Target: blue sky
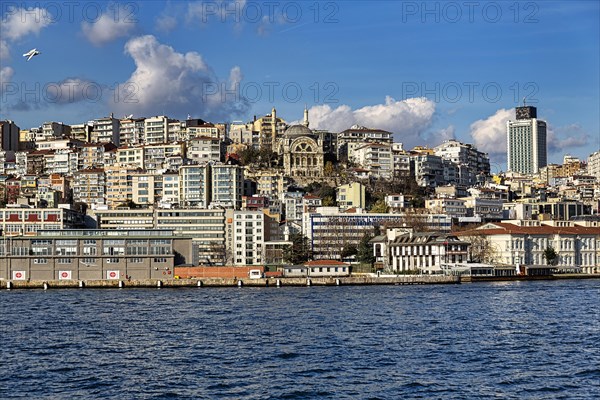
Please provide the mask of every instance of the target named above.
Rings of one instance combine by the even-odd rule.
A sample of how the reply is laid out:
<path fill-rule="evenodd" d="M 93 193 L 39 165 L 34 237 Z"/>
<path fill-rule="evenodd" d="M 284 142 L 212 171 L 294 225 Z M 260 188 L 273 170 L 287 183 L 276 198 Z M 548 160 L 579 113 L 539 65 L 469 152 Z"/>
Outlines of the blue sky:
<path fill-rule="evenodd" d="M 192 2 L 2 2 L 1 59 L 2 80 L 1 119 L 11 119 L 24 129 L 52 120 L 75 124 L 108 114 L 146 116 L 165 114 L 180 119 L 189 115 L 214 121 L 249 120 L 255 115 L 267 114 L 273 105 L 287 122 L 301 119 L 305 103 L 310 109 L 311 126 L 335 131 L 344 129 L 355 123 L 394 131 L 396 139 L 411 147 L 417 144 L 435 145 L 450 136 L 479 146 L 504 170 L 506 119 L 514 118 L 512 109 L 523 100 L 538 107 L 538 115 L 549 123 L 549 153 L 551 162 L 560 162 L 565 152 L 583 157 L 600 148 L 600 27 L 600 6 L 598 1 L 476 2 L 276 2 L 228 1 Z M 43 54 L 26 63 L 20 55 L 36 46 Z"/>

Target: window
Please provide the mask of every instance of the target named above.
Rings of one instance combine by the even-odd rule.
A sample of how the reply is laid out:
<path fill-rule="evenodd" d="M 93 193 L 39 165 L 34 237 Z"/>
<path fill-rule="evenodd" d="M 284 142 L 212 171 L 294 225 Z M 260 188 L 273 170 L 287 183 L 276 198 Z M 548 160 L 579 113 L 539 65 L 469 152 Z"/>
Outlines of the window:
<path fill-rule="evenodd" d="M 47 259 L 45 258 L 37 258 L 33 260 L 34 262 L 34 264 L 47 264 Z"/>
<path fill-rule="evenodd" d="M 130 261 L 128 262 L 133 263 L 143 263 L 143 259 L 141 258 L 132 258 L 128 260 Z"/>
<path fill-rule="evenodd" d="M 165 258 L 154 258 L 154 262 L 157 263 L 166 263 L 167 261 L 167 259 Z"/>
<path fill-rule="evenodd" d="M 70 264 L 72 263 L 72 259 L 70 258 L 58 258 L 57 261 L 58 264 Z"/>
<path fill-rule="evenodd" d="M 96 262 L 96 258 L 83 258 L 81 262 L 83 264 L 95 264 Z"/>
<path fill-rule="evenodd" d="M 114 264 L 119 263 L 119 258 L 107 258 L 106 261 L 107 264 Z"/>

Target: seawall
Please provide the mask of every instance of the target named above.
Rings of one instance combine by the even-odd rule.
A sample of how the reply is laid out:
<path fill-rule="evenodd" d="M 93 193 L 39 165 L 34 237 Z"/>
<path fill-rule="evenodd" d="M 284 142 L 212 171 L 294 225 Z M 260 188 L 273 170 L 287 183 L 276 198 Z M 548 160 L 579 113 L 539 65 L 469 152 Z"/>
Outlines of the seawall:
<path fill-rule="evenodd" d="M 79 288 L 170 288 L 197 287 L 272 287 L 295 286 L 383 285 L 413 285 L 436 284 L 460 284 L 460 278 L 453 276 L 403 276 L 387 277 L 357 276 L 355 277 L 341 277 L 337 278 L 327 277 L 299 278 L 233 279 L 223 278 L 187 279 L 175 279 L 159 280 L 155 279 L 133 280 L 32 280 L 27 281 L 11 280 L 0 280 L 0 289 L 56 289 Z"/>

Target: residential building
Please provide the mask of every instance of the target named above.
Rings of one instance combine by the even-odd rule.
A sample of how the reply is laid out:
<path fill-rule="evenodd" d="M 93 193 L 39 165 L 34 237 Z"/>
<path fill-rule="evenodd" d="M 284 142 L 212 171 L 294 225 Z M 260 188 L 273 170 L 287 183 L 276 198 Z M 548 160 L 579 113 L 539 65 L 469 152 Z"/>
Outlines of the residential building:
<path fill-rule="evenodd" d="M 0 123 L 0 150 L 7 151 L 19 151 L 19 145 L 20 129 L 13 121 L 9 120 L 2 120 Z"/>
<path fill-rule="evenodd" d="M 85 203 L 93 209 L 97 208 L 98 206 L 106 204 L 106 182 L 104 169 L 100 168 L 93 168 L 81 170 L 74 174 L 73 185 L 73 201 Z"/>
<path fill-rule="evenodd" d="M 93 120 L 92 123 L 93 126 L 91 134 L 91 142 L 96 143 L 112 143 L 117 146 L 121 145 L 120 144 L 120 128 L 119 130 L 120 123 L 119 119 L 114 118 L 112 114 L 109 117 L 101 118 Z"/>
<path fill-rule="evenodd" d="M 71 125 L 70 137 L 75 140 L 78 140 L 82 142 L 87 143 L 91 141 L 91 133 L 93 129 L 93 123 L 84 123 L 80 124 Z"/>
<path fill-rule="evenodd" d="M 445 141 L 434 149 L 435 154 L 450 162 L 456 166 L 457 172 L 455 179 L 447 178 L 446 181 L 451 182 L 453 181 L 460 185 L 467 186 L 472 186 L 479 183 L 483 183 L 490 172 L 490 164 L 488 155 L 477 150 L 473 145 L 462 143 L 453 139 Z"/>
<path fill-rule="evenodd" d="M 593 153 L 588 157 L 587 168 L 587 173 L 590 175 L 594 176 L 600 183 L 600 150 Z"/>
<path fill-rule="evenodd" d="M 411 153 L 411 170 L 414 174 L 415 180 L 419 186 L 433 188 L 445 184 L 444 173 L 444 161 L 440 156 L 424 153 Z"/>
<path fill-rule="evenodd" d="M 1 235 L 6 236 L 35 235 L 38 231 L 43 229 L 54 230 L 59 230 L 84 227 L 84 214 L 78 212 L 67 208 L 42 208 L 20 207 L 8 207 L 0 209 L 0 227 Z"/>
<path fill-rule="evenodd" d="M 369 170 L 369 175 L 373 177 L 384 178 L 389 179 L 393 177 L 394 172 L 392 147 L 391 144 L 367 143 L 358 146 L 348 155 L 349 160 L 354 162 Z"/>
<path fill-rule="evenodd" d="M 125 146 L 133 146 L 140 145 L 144 143 L 144 134 L 145 118 L 132 118 L 125 118 L 120 120 L 119 129 L 119 141 L 120 145 Z"/>
<path fill-rule="evenodd" d="M 453 218 L 458 218 L 467 216 L 466 200 L 462 199 L 446 198 L 437 198 L 435 199 L 429 199 L 425 201 L 425 206 L 430 213 L 437 214 L 445 214 Z"/>
<path fill-rule="evenodd" d="M 254 132 L 258 132 L 259 142 L 259 148 L 269 148 L 276 152 L 278 151 L 277 144 L 279 139 L 287 128 L 287 123 L 282 119 L 277 116 L 275 107 L 274 109 L 273 107 L 271 113 L 257 119 L 255 115 L 253 122 L 248 123 L 248 127 Z"/>
<path fill-rule="evenodd" d="M 142 146 L 134 147 L 123 146 L 116 149 L 116 156 L 118 164 L 123 167 L 134 168 L 132 169 L 139 168 L 141 169 L 144 168 L 144 149 Z"/>
<path fill-rule="evenodd" d="M 237 210 L 241 209 L 244 184 L 244 171 L 243 167 L 235 165 L 218 164 L 214 164 L 210 167 L 212 188 L 211 189 L 211 205 L 216 206 L 221 206 L 227 208 L 233 208 Z"/>
<path fill-rule="evenodd" d="M 182 207 L 186 207 L 207 208 L 211 201 L 211 187 L 210 182 L 211 172 L 209 164 L 202 165 L 184 165 L 179 168 L 179 186 L 180 190 L 179 205 Z"/>
<path fill-rule="evenodd" d="M 196 163 L 211 162 L 217 163 L 224 160 L 225 152 L 225 143 L 218 138 L 215 138 L 207 136 L 198 136 L 189 140 L 187 146 L 186 157 Z"/>
<path fill-rule="evenodd" d="M 344 185 L 338 186 L 336 189 L 336 200 L 339 208 L 343 211 L 353 207 L 360 208 L 365 208 L 366 204 L 366 187 L 362 184 L 358 182 L 354 182 Z"/>
<path fill-rule="evenodd" d="M 368 143 L 392 144 L 393 140 L 392 134 L 393 133 L 378 129 L 373 129 L 358 125 L 353 125 L 351 128 L 338 133 L 337 138 L 337 145 L 338 159 L 343 161 L 348 160 L 356 148 Z"/>
<path fill-rule="evenodd" d="M 227 210 L 226 225 L 226 247 L 231 253 L 234 264 L 239 266 L 246 265 L 262 265 L 264 261 L 265 227 L 265 214 L 261 211 L 249 211 Z"/>

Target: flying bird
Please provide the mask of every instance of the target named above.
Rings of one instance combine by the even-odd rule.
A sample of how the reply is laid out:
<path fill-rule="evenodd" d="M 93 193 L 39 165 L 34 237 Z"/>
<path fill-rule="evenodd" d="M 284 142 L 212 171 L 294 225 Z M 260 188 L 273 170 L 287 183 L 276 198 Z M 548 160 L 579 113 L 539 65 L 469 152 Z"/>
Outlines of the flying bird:
<path fill-rule="evenodd" d="M 27 52 L 28 53 L 23 54 L 23 57 L 27 57 L 27 60 L 25 61 L 28 61 L 35 56 L 41 54 L 36 48 L 34 48 Z"/>

